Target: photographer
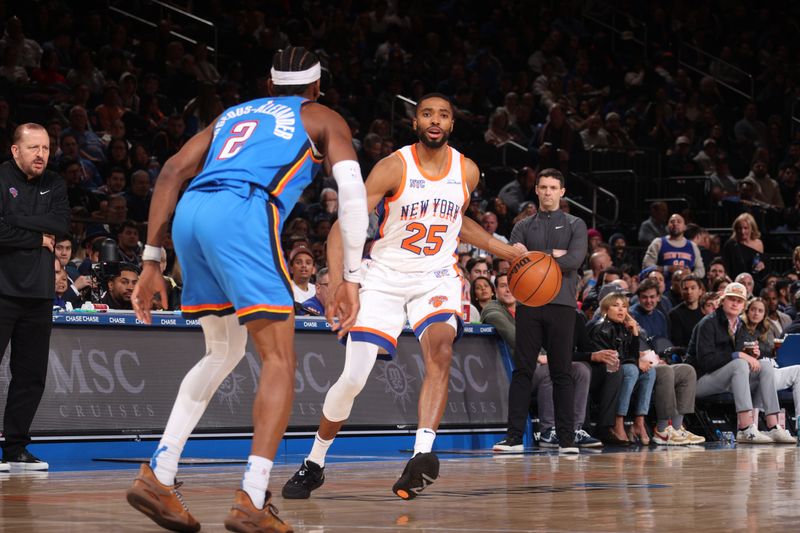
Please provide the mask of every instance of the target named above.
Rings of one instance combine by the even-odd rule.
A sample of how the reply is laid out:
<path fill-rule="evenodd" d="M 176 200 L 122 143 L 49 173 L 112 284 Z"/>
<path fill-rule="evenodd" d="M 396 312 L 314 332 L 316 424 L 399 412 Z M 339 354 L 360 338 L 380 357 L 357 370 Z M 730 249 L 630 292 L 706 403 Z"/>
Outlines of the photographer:
<path fill-rule="evenodd" d="M 55 236 L 68 232 L 70 214 L 65 183 L 59 175 L 45 169 L 50 155 L 48 133 L 41 125 L 30 123 L 19 126 L 14 132 L 11 150 L 14 159 L 0 165 L 0 359 L 11 341 L 11 364 L 12 372 L 3 422 L 4 443 L 0 472 L 12 466 L 26 470 L 46 470 L 49 465 L 30 454 L 26 448 L 30 441 L 29 431 L 44 391 L 47 371 L 52 317 L 51 312 L 55 294 Z"/>
<path fill-rule="evenodd" d="M 116 310 L 132 310 L 131 294 L 139 279 L 139 268 L 134 265 L 126 263 L 110 264 L 108 266 L 112 273 L 107 282 L 107 290 L 103 297 L 100 299 L 99 303 L 108 305 L 109 309 Z"/>

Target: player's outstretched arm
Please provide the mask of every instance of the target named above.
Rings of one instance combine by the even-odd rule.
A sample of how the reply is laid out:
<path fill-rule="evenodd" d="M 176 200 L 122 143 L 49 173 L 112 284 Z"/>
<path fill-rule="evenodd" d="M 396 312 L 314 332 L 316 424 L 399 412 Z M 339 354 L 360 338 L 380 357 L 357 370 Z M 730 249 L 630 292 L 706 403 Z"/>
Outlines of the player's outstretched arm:
<path fill-rule="evenodd" d="M 493 255 L 511 261 L 523 252 L 514 247 L 495 238 L 487 232 L 476 222 L 467 216 L 463 216 L 467 209 L 469 200 L 462 208 L 462 224 L 459 236 L 461 240 L 478 248 L 487 251 Z M 466 181 L 468 190 L 470 193 L 477 187 L 480 176 L 480 172 L 476 164 L 471 159 L 466 159 L 465 164 L 466 175 L 463 177 Z"/>
<path fill-rule="evenodd" d="M 167 288 L 160 270 L 160 250 L 167 228 L 168 222 L 175 208 L 180 190 L 184 182 L 198 174 L 202 168 L 212 139 L 212 124 L 187 142 L 178 153 L 168 159 L 160 173 L 154 189 L 149 213 L 147 243 L 143 257 L 142 273 L 132 295 L 132 302 L 137 318 L 149 324 L 151 323 L 151 308 L 154 294 L 159 293 L 163 308 L 168 308 L 167 297 Z"/>
<path fill-rule="evenodd" d="M 358 284 L 345 281 L 344 271 L 345 261 L 342 243 L 341 220 L 336 220 L 329 233 L 327 244 L 327 259 L 329 271 L 329 286 L 334 296 L 326 306 L 326 317 L 340 338 L 344 336 L 354 324 L 358 311 L 358 301 L 357 296 Z M 367 209 L 371 213 L 383 198 L 392 194 L 398 188 L 403 171 L 403 164 L 399 157 L 391 155 L 378 162 L 370 174 L 365 184 Z"/>

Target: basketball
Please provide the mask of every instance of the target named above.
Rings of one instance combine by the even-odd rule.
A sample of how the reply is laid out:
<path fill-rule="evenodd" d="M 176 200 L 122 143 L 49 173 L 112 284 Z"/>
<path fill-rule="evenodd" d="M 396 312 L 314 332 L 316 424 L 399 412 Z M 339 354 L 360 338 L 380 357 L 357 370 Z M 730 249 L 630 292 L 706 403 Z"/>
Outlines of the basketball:
<path fill-rule="evenodd" d="M 509 288 L 516 299 L 521 303 L 528 306 L 535 307 L 546 305 L 557 295 L 561 287 L 562 275 L 560 268 L 552 256 L 539 251 L 530 251 L 516 259 L 511 265 L 508 274 L 508 280 Z"/>

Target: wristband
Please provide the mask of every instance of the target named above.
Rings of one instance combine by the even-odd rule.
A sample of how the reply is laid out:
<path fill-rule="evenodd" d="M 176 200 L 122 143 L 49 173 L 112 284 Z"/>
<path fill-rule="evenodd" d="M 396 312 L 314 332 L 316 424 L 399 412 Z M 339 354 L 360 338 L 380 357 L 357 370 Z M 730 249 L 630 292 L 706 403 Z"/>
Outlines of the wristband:
<path fill-rule="evenodd" d="M 142 256 L 142 261 L 152 261 L 160 263 L 163 251 L 163 248 L 149 245 L 145 245 L 144 250 Z"/>

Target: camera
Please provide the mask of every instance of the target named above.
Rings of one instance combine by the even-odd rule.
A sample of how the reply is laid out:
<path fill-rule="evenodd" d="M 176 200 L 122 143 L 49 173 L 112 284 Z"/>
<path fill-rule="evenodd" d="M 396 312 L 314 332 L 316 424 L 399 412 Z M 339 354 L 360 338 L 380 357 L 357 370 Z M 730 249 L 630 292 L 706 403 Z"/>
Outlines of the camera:
<path fill-rule="evenodd" d="M 110 238 L 105 238 L 93 245 L 99 254 L 98 262 L 92 265 L 92 270 L 91 274 L 93 279 L 92 290 L 92 301 L 96 302 L 100 300 L 105 292 L 109 281 L 121 274 L 121 266 L 124 264 L 128 269 L 133 268 L 138 274 L 141 270 L 136 266 L 120 261 L 120 257 L 117 242 Z"/>

